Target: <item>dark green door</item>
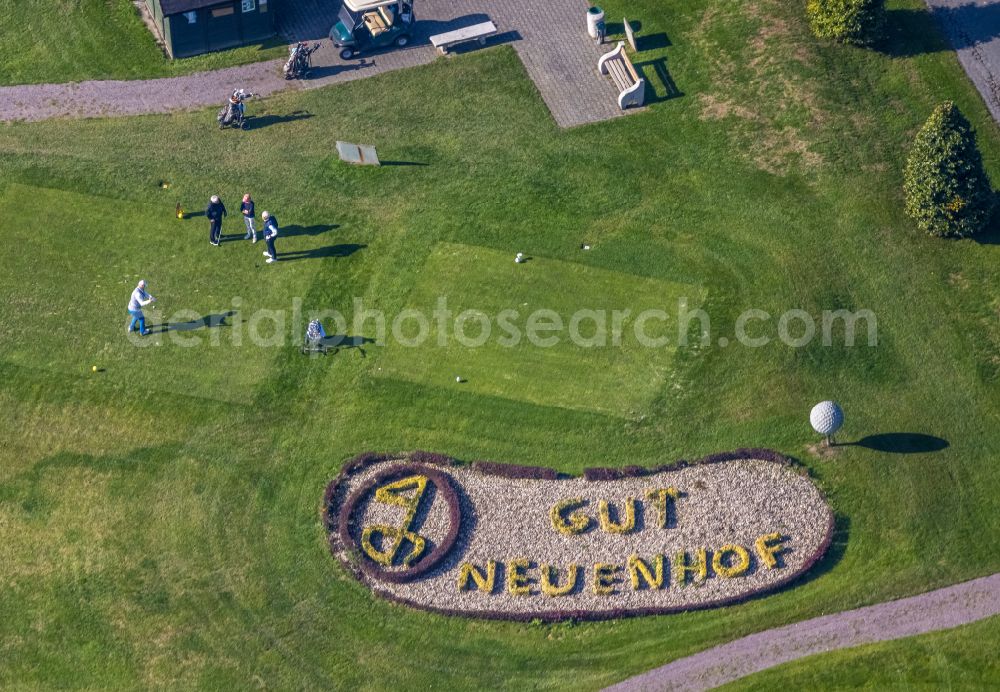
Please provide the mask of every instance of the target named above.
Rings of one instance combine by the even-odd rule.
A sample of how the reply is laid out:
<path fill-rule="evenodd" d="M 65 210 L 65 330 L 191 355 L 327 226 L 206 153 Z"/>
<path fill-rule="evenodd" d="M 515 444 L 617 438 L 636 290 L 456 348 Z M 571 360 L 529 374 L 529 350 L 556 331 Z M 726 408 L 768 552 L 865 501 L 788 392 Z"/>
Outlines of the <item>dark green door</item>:
<path fill-rule="evenodd" d="M 208 8 L 206 19 L 206 39 L 208 51 L 217 50 L 234 46 L 241 43 L 239 14 L 240 10 L 239 2 L 231 2 Z"/>

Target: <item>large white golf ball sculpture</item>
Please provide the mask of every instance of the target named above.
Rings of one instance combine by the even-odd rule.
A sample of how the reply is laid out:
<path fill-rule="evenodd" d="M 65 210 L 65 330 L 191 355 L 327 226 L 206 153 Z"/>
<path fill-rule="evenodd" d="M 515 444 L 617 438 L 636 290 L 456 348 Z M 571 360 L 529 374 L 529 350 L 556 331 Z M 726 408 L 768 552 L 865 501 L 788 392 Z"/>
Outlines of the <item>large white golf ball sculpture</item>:
<path fill-rule="evenodd" d="M 810 423 L 816 432 L 829 438 L 839 430 L 843 424 L 844 420 L 844 415 L 840 406 L 835 401 L 824 401 L 815 405 L 810 412 Z"/>

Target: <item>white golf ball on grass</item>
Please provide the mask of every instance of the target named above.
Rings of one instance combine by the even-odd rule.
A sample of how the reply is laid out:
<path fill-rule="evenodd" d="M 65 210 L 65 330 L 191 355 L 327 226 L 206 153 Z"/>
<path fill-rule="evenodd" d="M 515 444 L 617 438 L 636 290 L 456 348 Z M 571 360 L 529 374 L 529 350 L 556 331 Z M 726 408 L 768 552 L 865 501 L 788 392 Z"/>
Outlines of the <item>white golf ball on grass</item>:
<path fill-rule="evenodd" d="M 835 443 L 833 436 L 842 426 L 844 422 L 844 414 L 842 408 L 834 401 L 827 400 L 816 404 L 810 412 L 810 422 L 814 430 L 826 438 L 826 444 L 828 448 Z"/>
<path fill-rule="evenodd" d="M 844 420 L 844 416 L 842 408 L 835 402 L 827 400 L 819 403 L 814 406 L 810 413 L 810 422 L 813 428 L 817 433 L 827 436 L 835 434 L 842 427 Z"/>

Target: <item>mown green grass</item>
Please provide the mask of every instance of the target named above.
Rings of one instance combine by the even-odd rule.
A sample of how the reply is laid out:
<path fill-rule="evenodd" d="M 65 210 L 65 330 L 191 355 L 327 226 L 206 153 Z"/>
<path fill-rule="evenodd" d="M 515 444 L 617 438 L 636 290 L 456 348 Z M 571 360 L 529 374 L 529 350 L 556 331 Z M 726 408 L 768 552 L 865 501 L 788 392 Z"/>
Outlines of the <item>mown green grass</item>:
<path fill-rule="evenodd" d="M 1000 665 L 990 644 L 1000 639 L 1000 618 L 993 617 L 980 622 L 948 630 L 895 641 L 864 646 L 812 657 L 761 672 L 721 688 L 727 690 L 767 690 L 779 685 L 802 689 L 861 688 L 876 689 L 909 689 L 918 688 L 979 690 L 993 688 L 1000 679 Z"/>
<path fill-rule="evenodd" d="M 813 45 L 796 3 L 715 1 L 666 8 L 653 0 L 606 7 L 642 19 L 644 33 L 668 32 L 671 45 L 659 50 L 683 96 L 615 121 L 564 131 L 555 126 L 513 51 L 503 47 L 315 92 L 277 97 L 252 106 L 256 115 L 312 114 L 244 132 L 217 130 L 212 113 L 0 126 L 1 209 L 6 238 L 0 312 L 0 611 L 0 685 L 177 686 L 499 687 L 594 688 L 746 633 L 995 572 L 1000 524 L 997 245 L 923 238 L 901 214 L 900 172 L 911 136 L 940 99 L 954 98 L 977 127 L 988 170 L 1000 176 L 1000 134 L 957 64 L 909 3 L 895 40 L 905 56 Z M 594 465 L 654 464 L 749 445 L 771 447 L 802 459 L 826 491 L 839 517 L 829 557 L 806 580 L 782 593 L 728 609 L 605 623 L 541 625 L 480 622 L 428 615 L 375 599 L 328 555 L 318 515 L 323 489 L 347 457 L 364 450 L 430 449 L 463 458 L 544 464 L 572 473 Z M 276 348 L 232 344 L 233 327 L 190 347 L 134 348 L 124 336 L 125 303 L 138 275 L 149 280 L 165 311 L 225 312 L 239 296 L 242 316 L 263 309 L 350 310 L 355 297 L 392 315 L 435 287 L 426 262 L 445 243 L 467 246 L 508 272 L 518 250 L 537 258 L 520 269 L 575 266 L 621 296 L 646 281 L 698 287 L 712 321 L 712 343 L 677 349 L 669 362 L 674 377 L 647 384 L 629 416 L 551 405 L 552 399 L 523 397 L 505 386 L 500 368 L 482 368 L 482 389 L 381 375 L 395 354 L 372 343 L 321 360 L 298 355 L 298 333 Z M 878 346 L 718 347 L 742 311 L 751 307 L 769 311 L 870 308 L 878 317 Z M 232 206 L 245 190 L 288 227 L 314 230 L 279 237 L 279 250 L 308 257 L 264 266 L 258 244 L 207 245 L 205 218 L 173 219 L 176 203 L 197 211 L 215 191 Z M 945 438 L 950 446 L 936 453 L 898 455 L 847 445 L 832 457 L 814 458 L 806 414 L 814 402 L 832 396 L 847 410 L 846 442 L 877 433 L 918 432 Z M 459 306 L 467 295 L 502 304 L 511 287 L 482 280 L 482 260 L 442 282 Z M 377 143 L 383 159 L 427 164 L 354 169 L 335 160 L 336 139 Z M 609 378 L 591 382 L 593 397 L 618 397 Z"/>
<path fill-rule="evenodd" d="M 640 415 L 671 376 L 677 376 L 671 363 L 678 344 L 678 301 L 687 300 L 687 310 L 695 311 L 702 301 L 699 288 L 599 269 L 582 264 L 528 256 L 523 264 L 515 263 L 510 253 L 445 242 L 434 247 L 426 260 L 420 278 L 405 304 L 410 316 L 384 325 L 388 339 L 379 375 L 428 386 L 455 388 L 457 379 L 464 390 L 541 405 L 589 411 L 627 418 Z"/>
<path fill-rule="evenodd" d="M 93 79 L 134 79 L 172 76 L 271 59 L 286 55 L 284 45 L 277 39 L 258 44 L 177 60 L 168 59 L 140 18 L 130 0 L 0 0 L 0 85 L 71 82 Z"/>
<path fill-rule="evenodd" d="M 70 375 L 89 370 L 95 365 L 114 373 L 130 365 L 168 367 L 172 376 L 157 389 L 236 402 L 245 400 L 268 375 L 267 362 L 250 358 L 244 349 L 230 348 L 234 335 L 249 331 L 250 324 L 238 325 L 238 315 L 255 310 L 261 293 L 300 295 L 307 285 L 265 270 L 259 242 L 244 269 L 255 277 L 245 291 L 233 291 L 232 275 L 207 269 L 206 262 L 219 261 L 237 235 L 239 219 L 230 222 L 224 247 L 210 247 L 205 218 L 178 221 L 171 205 L 135 202 L 12 183 L 0 197 L 0 212 L 10 223 L 12 240 L 23 250 L 9 258 L 9 270 L 0 279 L 0 289 L 21 316 L 37 315 L 41 318 L 13 325 L 15 338 L 4 355 L 8 363 Z M 113 299 L 124 282 L 133 284 L 144 277 L 158 301 L 145 311 L 151 325 L 168 319 L 182 327 L 172 334 L 157 333 L 137 346 L 121 350 L 118 337 L 125 335 L 127 300 Z M 227 316 L 222 327 L 198 331 L 198 320 L 208 316 Z M 267 339 L 275 330 L 273 320 L 261 319 L 254 331 Z M 212 367 L 205 368 L 205 351 L 199 344 L 212 349 Z M 41 234 L 37 223 L 39 207 L 46 210 Z M 38 291 L 38 285 L 50 286 L 55 295 Z M 215 256 L 205 256 L 205 248 L 218 251 Z M 237 198 L 230 201 L 238 217 Z M 293 308 L 291 297 L 284 307 Z"/>

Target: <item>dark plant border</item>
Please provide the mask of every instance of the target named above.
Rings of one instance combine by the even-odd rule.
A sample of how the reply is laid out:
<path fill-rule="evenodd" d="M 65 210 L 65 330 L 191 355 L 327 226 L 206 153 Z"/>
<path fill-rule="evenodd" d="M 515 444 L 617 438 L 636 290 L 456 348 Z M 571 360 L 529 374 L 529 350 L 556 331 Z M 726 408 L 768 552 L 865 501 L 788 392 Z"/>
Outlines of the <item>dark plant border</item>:
<path fill-rule="evenodd" d="M 747 593 L 706 602 L 681 606 L 662 606 L 643 608 L 618 608 L 607 610 L 561 610 L 527 613 L 488 610 L 478 611 L 434 607 L 388 592 L 369 579 L 362 559 L 355 563 L 345 556 L 357 555 L 350 542 L 344 542 L 338 528 L 337 498 L 342 497 L 344 482 L 347 478 L 375 464 L 390 461 L 403 462 L 403 467 L 414 468 L 414 462 L 445 467 L 464 466 L 461 462 L 445 455 L 418 451 L 404 454 L 391 454 L 367 452 L 357 456 L 347 462 L 338 476 L 328 485 L 324 496 L 323 521 L 328 530 L 331 552 L 353 573 L 377 595 L 391 602 L 429 612 L 456 617 L 527 622 L 553 622 L 569 620 L 597 621 L 702 610 L 737 605 L 775 592 L 808 573 L 828 550 L 835 532 L 835 516 L 821 490 L 817 488 L 830 513 L 824 539 L 799 569 L 774 583 Z M 647 476 L 697 465 L 740 460 L 761 460 L 801 469 L 805 473 L 807 469 L 794 460 L 773 450 L 762 448 L 743 448 L 728 452 L 715 453 L 692 461 L 682 460 L 654 467 L 627 466 L 619 469 L 600 467 L 584 469 L 583 477 L 589 482 Z M 493 462 L 472 462 L 471 468 L 490 475 L 519 479 L 558 480 L 572 477 L 544 467 L 509 465 L 513 470 L 508 473 L 501 470 L 504 465 Z M 460 522 L 452 522 L 452 528 L 457 528 Z"/>
<path fill-rule="evenodd" d="M 618 480 L 633 477 L 641 477 L 653 475 L 660 473 L 678 470 L 691 466 L 725 462 L 746 459 L 751 459 L 768 461 L 791 467 L 798 467 L 799 463 L 773 450 L 757 448 L 742 448 L 728 452 L 714 453 L 692 461 L 682 459 L 669 463 L 652 467 L 626 466 L 621 468 L 603 467 L 592 467 L 583 469 L 583 477 L 588 481 Z"/>
<path fill-rule="evenodd" d="M 510 479 L 558 480 L 565 477 L 555 470 L 550 468 L 509 464 L 486 461 L 476 461 L 471 464 L 471 469 L 486 475 Z"/>

